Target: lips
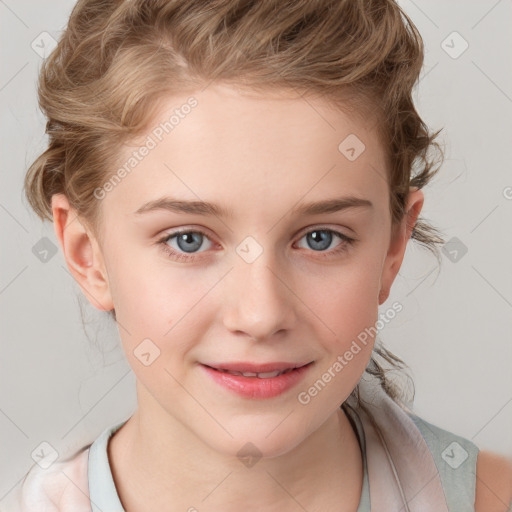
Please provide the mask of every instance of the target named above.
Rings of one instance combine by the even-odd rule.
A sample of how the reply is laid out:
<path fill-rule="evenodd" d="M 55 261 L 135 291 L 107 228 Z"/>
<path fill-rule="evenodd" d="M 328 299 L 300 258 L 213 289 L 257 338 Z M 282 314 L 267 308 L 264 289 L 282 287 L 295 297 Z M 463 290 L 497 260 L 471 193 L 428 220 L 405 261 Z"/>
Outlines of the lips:
<path fill-rule="evenodd" d="M 259 364 L 240 362 L 236 363 L 200 364 L 205 374 L 220 386 L 227 390 L 245 398 L 256 399 L 266 399 L 278 396 L 292 389 L 302 380 L 314 361 L 307 363 L 279 362 Z"/>

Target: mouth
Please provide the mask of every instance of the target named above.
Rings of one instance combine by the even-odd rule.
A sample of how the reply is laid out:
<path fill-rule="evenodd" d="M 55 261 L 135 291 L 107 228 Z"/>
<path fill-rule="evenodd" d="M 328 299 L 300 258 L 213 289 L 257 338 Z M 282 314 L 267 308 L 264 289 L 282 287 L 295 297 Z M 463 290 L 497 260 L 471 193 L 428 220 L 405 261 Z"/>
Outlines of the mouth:
<path fill-rule="evenodd" d="M 199 364 L 214 381 L 225 389 L 245 398 L 260 399 L 275 397 L 296 386 L 315 361 L 311 361 L 307 363 L 269 363 L 257 365 L 252 363 L 235 363 Z"/>
<path fill-rule="evenodd" d="M 312 364 L 312 361 L 305 363 L 281 362 L 273 362 L 261 364 L 248 363 L 244 362 L 209 364 L 204 364 L 204 365 L 220 372 L 227 373 L 234 375 L 240 375 L 245 377 L 264 378 L 273 378 L 278 376 Z"/>

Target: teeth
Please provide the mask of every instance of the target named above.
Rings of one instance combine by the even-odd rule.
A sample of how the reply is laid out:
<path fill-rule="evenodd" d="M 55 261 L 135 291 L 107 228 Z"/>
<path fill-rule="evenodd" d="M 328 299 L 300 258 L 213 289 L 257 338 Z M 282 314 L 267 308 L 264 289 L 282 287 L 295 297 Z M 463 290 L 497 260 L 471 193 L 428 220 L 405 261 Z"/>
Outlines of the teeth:
<path fill-rule="evenodd" d="M 258 378 L 270 378 L 275 377 L 283 373 L 283 371 L 273 371 L 275 372 L 270 372 L 260 373 L 256 374 Z M 243 374 L 246 376 L 248 375 Z"/>
<path fill-rule="evenodd" d="M 259 373 L 249 372 L 242 372 L 226 370 L 220 370 L 233 375 L 241 375 L 245 377 L 255 377 L 264 379 L 265 378 L 271 378 L 276 377 L 284 373 L 287 373 L 293 370 L 291 368 L 283 371 L 263 372 Z"/>

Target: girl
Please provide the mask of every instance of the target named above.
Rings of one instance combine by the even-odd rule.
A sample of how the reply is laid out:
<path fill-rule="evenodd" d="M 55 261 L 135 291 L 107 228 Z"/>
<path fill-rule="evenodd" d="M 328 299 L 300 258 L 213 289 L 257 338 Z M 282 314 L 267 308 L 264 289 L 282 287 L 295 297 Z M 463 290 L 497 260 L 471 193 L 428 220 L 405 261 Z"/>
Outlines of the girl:
<path fill-rule="evenodd" d="M 399 369 L 401 361 L 383 347 L 376 332 L 402 310 L 398 301 L 379 314 L 402 263 L 408 240 L 413 238 L 435 252 L 441 236 L 420 217 L 424 187 L 437 171 L 426 152 L 438 146 L 416 111 L 410 94 L 423 64 L 423 44 L 417 29 L 393 0 L 256 2 L 163 0 L 80 0 L 72 11 L 67 29 L 42 69 L 39 82 L 40 104 L 48 119 L 49 147 L 28 170 L 25 186 L 28 199 L 39 217 L 51 219 L 68 267 L 89 301 L 116 321 L 124 351 L 137 380 L 137 409 L 128 420 L 108 428 L 92 443 L 66 459 L 36 464 L 6 501 L 4 510 L 43 511 L 234 511 L 243 508 L 252 511 L 505 511 L 512 500 L 512 465 L 502 457 L 479 450 L 473 442 L 420 419 L 411 409 L 377 358 Z"/>

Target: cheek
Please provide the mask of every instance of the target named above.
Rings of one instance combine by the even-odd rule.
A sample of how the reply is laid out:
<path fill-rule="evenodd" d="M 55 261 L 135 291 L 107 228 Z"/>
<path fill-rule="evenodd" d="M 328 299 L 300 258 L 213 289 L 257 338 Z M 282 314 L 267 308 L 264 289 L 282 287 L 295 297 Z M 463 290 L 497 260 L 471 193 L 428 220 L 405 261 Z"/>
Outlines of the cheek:
<path fill-rule="evenodd" d="M 309 288 L 310 307 L 326 325 L 329 330 L 335 332 L 339 340 L 346 340 L 350 337 L 355 336 L 362 330 L 375 322 L 378 314 L 378 294 L 380 287 L 380 266 L 377 258 L 360 258 L 356 261 L 331 269 L 330 275 L 319 279 L 308 279 L 308 283 L 302 292 L 306 295 Z"/>
<path fill-rule="evenodd" d="M 117 319 L 126 325 L 128 332 L 137 331 L 137 335 L 152 333 L 160 338 L 181 318 L 192 309 L 194 303 L 198 301 L 198 296 L 205 293 L 204 287 L 182 268 L 166 264 L 164 257 L 157 248 L 144 248 L 137 252 L 122 255 L 116 248 L 120 248 L 124 245 L 120 242 L 112 249 L 109 273 L 109 281 Z"/>
<path fill-rule="evenodd" d="M 143 380 L 147 378 L 142 375 L 148 373 L 141 367 L 140 353 L 158 354 L 151 366 L 152 378 L 163 377 L 167 381 L 170 375 L 161 373 L 168 369 L 174 374 L 182 371 L 179 362 L 201 337 L 198 327 L 203 320 L 209 318 L 205 310 L 206 298 L 215 281 L 207 276 L 203 279 L 198 279 L 196 272 L 169 266 L 153 261 L 144 263 L 126 259 L 112 272 L 112 295 L 118 323 L 118 329 L 126 355 L 135 373 Z"/>
<path fill-rule="evenodd" d="M 125 267 L 120 266 L 116 271 L 114 301 L 119 332 L 125 356 L 137 379 L 151 394 L 165 392 L 167 400 L 174 401 L 178 399 L 183 391 L 176 381 L 182 382 L 186 370 L 183 366 L 183 359 L 197 338 L 194 332 L 194 306 L 205 292 L 191 287 L 191 281 L 183 276 L 175 269 L 164 271 L 155 264 L 131 268 L 127 261 Z M 134 272 L 133 268 L 141 268 Z"/>
<path fill-rule="evenodd" d="M 303 385 L 297 398 L 299 403 L 314 417 L 322 417 L 326 409 L 333 410 L 345 400 L 356 386 L 369 363 L 374 345 L 376 332 L 375 327 L 378 317 L 379 265 L 372 261 L 360 262 L 356 265 L 351 265 L 339 270 L 337 277 L 329 280 L 316 281 L 316 287 L 311 297 L 314 303 L 312 310 L 317 317 L 315 321 L 317 342 L 322 345 L 326 355 L 312 377 Z"/>

